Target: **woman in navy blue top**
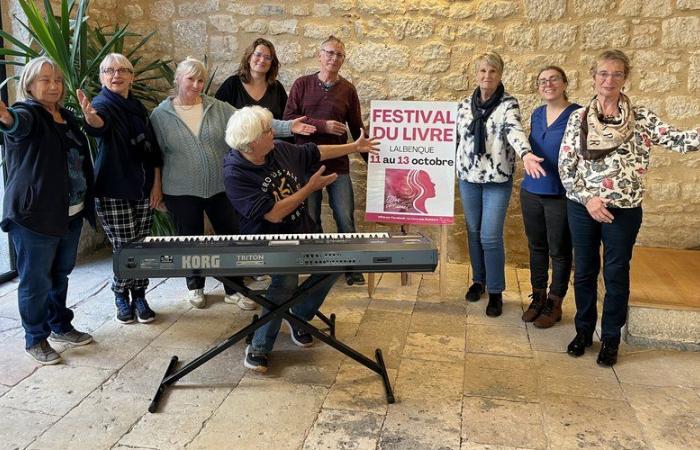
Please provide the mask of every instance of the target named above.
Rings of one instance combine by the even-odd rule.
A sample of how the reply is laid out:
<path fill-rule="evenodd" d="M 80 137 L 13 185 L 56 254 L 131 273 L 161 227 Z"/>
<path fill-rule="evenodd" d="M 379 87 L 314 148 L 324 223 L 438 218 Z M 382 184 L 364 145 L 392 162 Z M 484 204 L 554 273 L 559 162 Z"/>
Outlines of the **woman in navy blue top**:
<path fill-rule="evenodd" d="M 561 305 L 567 290 L 572 264 L 572 251 L 570 234 L 568 226 L 565 191 L 560 180 L 558 170 L 558 161 L 559 149 L 570 114 L 581 106 L 569 102 L 565 92 L 568 85 L 566 74 L 560 67 L 549 66 L 542 69 L 537 78 L 538 92 L 546 103 L 534 110 L 531 119 L 531 130 L 529 141 L 533 152 L 544 160 L 541 164 L 547 174 L 536 179 L 526 174 L 521 186 L 520 196 L 523 220 L 529 248 L 532 295 L 532 302 L 522 316 L 524 322 L 533 322 L 537 328 L 549 328 L 562 318 Z M 550 257 L 552 261 L 552 278 L 548 293 L 547 288 L 549 264 Z"/>

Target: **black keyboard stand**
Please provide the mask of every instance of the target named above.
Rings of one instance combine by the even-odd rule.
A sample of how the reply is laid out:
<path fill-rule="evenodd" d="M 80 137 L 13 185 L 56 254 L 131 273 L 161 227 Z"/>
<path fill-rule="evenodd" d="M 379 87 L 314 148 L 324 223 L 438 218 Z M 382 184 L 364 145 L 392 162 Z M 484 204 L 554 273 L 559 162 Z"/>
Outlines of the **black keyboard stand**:
<path fill-rule="evenodd" d="M 243 339 L 249 339 L 257 329 L 275 318 L 284 318 L 295 326 L 303 329 L 319 340 L 332 347 L 381 376 L 385 387 L 387 402 L 393 404 L 395 400 L 381 351 L 378 347 L 375 351 L 376 361 L 368 358 L 335 338 L 335 315 L 332 313 L 329 319 L 321 313 L 316 314 L 329 328 L 329 334 L 325 333 L 308 322 L 290 312 L 293 306 L 303 300 L 305 294 L 317 287 L 321 282 L 334 275 L 328 274 L 318 278 L 312 283 L 310 278 L 305 281 L 297 288 L 289 299 L 280 305 L 275 305 L 259 293 L 249 289 L 242 284 L 226 277 L 215 277 L 226 286 L 248 297 L 270 311 L 259 318 L 255 316 L 253 322 L 232 335 L 193 360 L 176 370 L 178 356 L 173 355 L 148 409 L 150 413 L 156 412 L 164 392 L 176 382 L 208 361 Z"/>

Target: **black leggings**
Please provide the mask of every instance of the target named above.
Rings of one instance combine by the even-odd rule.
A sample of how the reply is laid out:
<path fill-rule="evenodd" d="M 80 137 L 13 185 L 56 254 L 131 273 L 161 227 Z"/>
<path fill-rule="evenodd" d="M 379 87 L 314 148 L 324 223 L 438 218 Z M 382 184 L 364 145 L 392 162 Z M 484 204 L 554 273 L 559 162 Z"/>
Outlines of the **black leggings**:
<path fill-rule="evenodd" d="M 565 196 L 549 196 L 533 194 L 521 188 L 520 196 L 522 213 L 530 254 L 530 261 L 531 283 L 533 289 L 547 289 L 549 262 L 550 256 L 552 263 L 552 279 L 549 292 L 559 297 L 564 297 L 567 292 L 572 264 L 572 246 L 567 217 L 567 205 Z"/>
<path fill-rule="evenodd" d="M 199 236 L 204 234 L 204 212 L 209 219 L 216 234 L 224 235 L 231 234 L 238 234 L 239 230 L 238 217 L 226 195 L 224 191 L 209 198 L 185 195 L 181 196 L 164 195 L 164 202 L 175 224 L 177 235 L 190 235 Z M 204 277 L 193 276 L 186 278 L 187 286 L 189 290 L 204 288 L 205 282 Z M 234 294 L 234 290 L 224 286 L 227 295 Z M 232 279 L 242 283 L 243 277 L 231 277 Z"/>

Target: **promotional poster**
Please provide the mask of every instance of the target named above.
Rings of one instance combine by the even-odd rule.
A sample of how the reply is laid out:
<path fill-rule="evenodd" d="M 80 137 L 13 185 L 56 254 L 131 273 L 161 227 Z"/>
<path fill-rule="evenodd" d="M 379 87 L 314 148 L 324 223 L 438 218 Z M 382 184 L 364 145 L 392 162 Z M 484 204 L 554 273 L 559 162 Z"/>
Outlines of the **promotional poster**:
<path fill-rule="evenodd" d="M 455 163 L 457 102 L 372 101 L 370 114 L 371 134 L 381 141 L 380 154 L 369 156 L 368 165 L 367 195 L 365 221 L 388 222 L 406 224 L 453 224 Z"/>

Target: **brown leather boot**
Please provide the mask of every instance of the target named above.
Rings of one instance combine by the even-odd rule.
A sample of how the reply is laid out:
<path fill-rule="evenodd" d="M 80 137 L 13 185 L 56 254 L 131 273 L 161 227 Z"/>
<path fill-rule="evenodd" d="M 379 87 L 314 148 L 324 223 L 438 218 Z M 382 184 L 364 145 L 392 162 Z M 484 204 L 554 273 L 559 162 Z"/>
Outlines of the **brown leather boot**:
<path fill-rule="evenodd" d="M 562 319 L 562 310 L 561 306 L 564 298 L 553 295 L 550 292 L 541 313 L 533 323 L 536 328 L 549 328 Z"/>
<path fill-rule="evenodd" d="M 546 289 L 533 289 L 533 293 L 529 296 L 532 300 L 527 310 L 523 314 L 521 318 L 524 322 L 533 322 L 540 314 L 542 310 L 545 305 L 546 297 Z"/>

